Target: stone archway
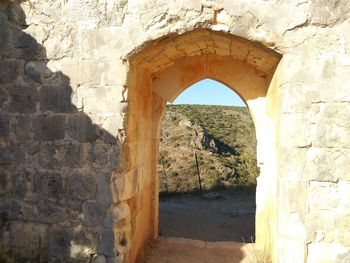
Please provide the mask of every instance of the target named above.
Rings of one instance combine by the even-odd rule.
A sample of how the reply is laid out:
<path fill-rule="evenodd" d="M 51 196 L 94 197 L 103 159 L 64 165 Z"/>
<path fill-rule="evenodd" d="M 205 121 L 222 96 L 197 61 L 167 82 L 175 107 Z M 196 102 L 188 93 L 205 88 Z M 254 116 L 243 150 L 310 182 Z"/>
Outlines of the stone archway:
<path fill-rule="evenodd" d="M 276 79 L 274 75 L 281 55 L 258 44 L 233 36 L 211 31 L 195 31 L 178 36 L 171 36 L 150 44 L 131 59 L 130 64 L 129 83 L 127 125 L 126 140 L 123 147 L 125 154 L 124 159 L 128 160 L 127 168 L 117 176 L 138 186 L 134 199 L 135 207 L 135 214 L 131 216 L 134 231 L 130 233 L 131 239 L 129 258 L 133 261 L 143 256 L 141 252 L 147 240 L 156 238 L 158 234 L 158 180 L 156 166 L 161 123 L 166 101 L 173 101 L 176 96 L 193 83 L 205 78 L 211 78 L 225 84 L 241 96 L 248 106 L 255 124 L 258 144 L 258 161 L 261 171 L 258 181 L 257 193 L 256 234 L 257 245 L 270 253 L 273 240 L 274 210 L 273 195 L 275 190 L 273 185 L 276 175 L 274 169 L 274 151 L 273 110 L 278 104 L 276 93 Z M 267 179 L 271 184 L 266 183 Z"/>

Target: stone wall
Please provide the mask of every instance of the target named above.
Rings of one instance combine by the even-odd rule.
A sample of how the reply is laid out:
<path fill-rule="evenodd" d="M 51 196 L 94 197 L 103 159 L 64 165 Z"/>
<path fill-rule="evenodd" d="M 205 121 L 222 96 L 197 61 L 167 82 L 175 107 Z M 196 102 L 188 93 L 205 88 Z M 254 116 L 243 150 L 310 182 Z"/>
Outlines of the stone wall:
<path fill-rule="evenodd" d="M 28 259 L 37 262 L 65 262 L 77 260 L 86 262 L 99 254 L 105 256 L 107 262 L 113 262 L 118 256 L 118 251 L 114 250 L 113 219 L 110 212 L 112 200 L 110 181 L 113 173 L 116 169 L 122 142 L 108 131 L 118 117 L 110 112 L 92 112 L 99 100 L 98 96 L 103 97 L 106 92 L 105 87 L 98 87 L 101 76 L 95 77 L 90 72 L 95 72 L 91 61 L 81 62 L 76 59 L 71 60 L 79 66 L 75 73 L 79 80 L 60 71 L 51 69 L 48 64 L 53 63 L 62 63 L 63 59 L 58 61 L 52 52 L 58 55 L 59 47 L 47 48 L 43 46 L 43 38 L 49 37 L 43 32 L 48 29 L 32 25 L 27 26 L 22 9 L 16 5 L 3 6 L 0 15 L 0 57 L 0 93 L 1 103 L 0 126 L 0 192 L 1 196 L 0 213 L 0 254 L 7 253 L 15 257 L 16 263 Z M 93 89 L 86 84 L 94 81 L 96 85 Z M 113 95 L 109 94 L 109 99 L 113 100 Z M 57 40 L 56 45 L 63 44 Z"/>
<path fill-rule="evenodd" d="M 216 61 L 235 60 L 254 68 L 250 77 L 238 87 L 247 95 L 254 74 L 267 81 L 260 98 L 251 104 L 252 112 L 257 129 L 258 147 L 258 160 L 262 173 L 258 180 L 257 205 L 257 243 L 273 255 L 274 262 L 348 262 L 350 255 L 350 165 L 350 101 L 348 81 L 350 70 L 350 19 L 350 5 L 347 0 L 277 1 L 212 1 L 208 0 L 188 1 L 122 1 L 90 0 L 42 1 L 32 0 L 19 6 L 14 4 L 1 7 L 0 16 L 0 169 L 0 245 L 1 253 L 35 261 L 91 262 L 142 262 L 142 252 L 147 241 L 157 236 L 157 177 L 155 168 L 160 124 L 165 101 L 183 90 L 186 81 L 179 81 L 179 87 L 164 92 L 160 81 L 167 73 L 178 69 L 183 60 L 198 61 L 209 54 L 221 57 Z M 214 40 L 194 32 L 206 32 L 215 35 Z M 187 45 L 172 48 L 173 39 Z M 271 54 L 281 54 L 271 63 Z M 222 77 L 224 68 L 216 73 Z M 203 63 L 191 68 L 196 71 Z M 225 83 L 234 88 L 236 83 Z"/>

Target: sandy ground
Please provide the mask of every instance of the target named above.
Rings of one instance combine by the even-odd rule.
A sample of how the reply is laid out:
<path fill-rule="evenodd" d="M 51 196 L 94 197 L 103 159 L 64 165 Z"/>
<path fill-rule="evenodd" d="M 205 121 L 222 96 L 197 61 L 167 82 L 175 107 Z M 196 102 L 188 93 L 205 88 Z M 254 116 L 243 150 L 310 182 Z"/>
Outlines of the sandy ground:
<path fill-rule="evenodd" d="M 193 196 L 186 195 L 184 196 L 170 196 L 160 198 L 159 211 L 159 230 L 160 236 L 171 237 L 179 237 L 207 241 L 223 241 L 250 242 L 254 239 L 255 231 L 255 193 L 248 193 L 240 191 L 219 191 L 219 198 L 209 200 L 197 195 Z"/>
<path fill-rule="evenodd" d="M 254 257 L 254 249 L 252 244 L 245 244 L 237 242 L 207 242 L 189 239 L 177 238 L 160 237 L 158 241 L 156 241 L 148 252 L 146 259 L 146 263 L 248 263 L 255 262 Z"/>
<path fill-rule="evenodd" d="M 218 198 L 212 199 L 207 199 L 197 195 L 193 196 L 188 195 L 176 196 L 169 196 L 160 198 L 159 218 L 160 222 L 159 229 L 160 235 L 158 240 L 152 243 L 147 252 L 146 262 L 151 263 L 244 263 L 254 262 L 254 256 L 255 252 L 254 244 L 248 244 L 254 238 L 255 204 L 255 193 L 221 191 Z"/>

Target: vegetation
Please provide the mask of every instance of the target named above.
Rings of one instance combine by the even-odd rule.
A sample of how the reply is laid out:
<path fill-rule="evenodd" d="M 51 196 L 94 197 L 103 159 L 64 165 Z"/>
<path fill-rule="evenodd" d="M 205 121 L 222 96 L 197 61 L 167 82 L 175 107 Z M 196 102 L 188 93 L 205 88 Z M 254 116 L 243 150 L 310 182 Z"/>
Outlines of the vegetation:
<path fill-rule="evenodd" d="M 242 107 L 195 105 L 167 105 L 162 127 L 158 171 L 160 179 L 160 192 L 190 192 L 199 189 L 196 164 L 194 153 L 197 153 L 203 188 L 208 189 L 220 187 L 250 186 L 256 184 L 256 178 L 259 172 L 256 163 L 256 142 L 254 125 L 247 108 Z"/>

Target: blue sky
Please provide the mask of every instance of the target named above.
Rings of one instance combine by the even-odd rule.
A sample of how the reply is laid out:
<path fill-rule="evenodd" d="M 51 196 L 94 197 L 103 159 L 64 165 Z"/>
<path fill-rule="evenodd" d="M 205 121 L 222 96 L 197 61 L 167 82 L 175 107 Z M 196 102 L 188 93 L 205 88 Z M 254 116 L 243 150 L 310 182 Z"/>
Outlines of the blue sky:
<path fill-rule="evenodd" d="M 225 85 L 213 80 L 209 79 L 204 79 L 194 84 L 188 88 L 179 95 L 174 102 L 174 104 L 196 104 L 219 105 L 241 106 L 245 106 L 245 105 L 241 98 L 234 92 Z"/>

